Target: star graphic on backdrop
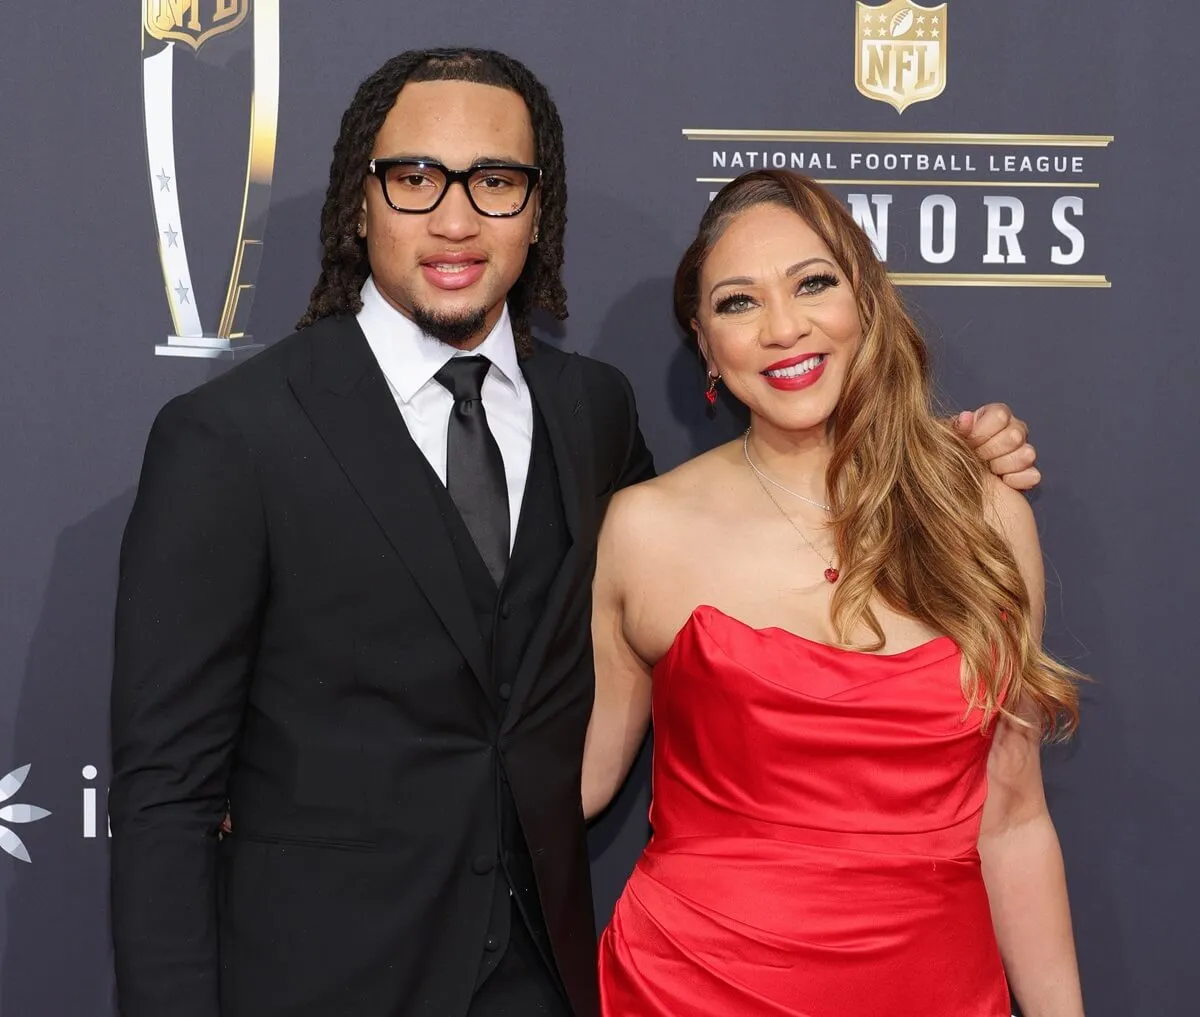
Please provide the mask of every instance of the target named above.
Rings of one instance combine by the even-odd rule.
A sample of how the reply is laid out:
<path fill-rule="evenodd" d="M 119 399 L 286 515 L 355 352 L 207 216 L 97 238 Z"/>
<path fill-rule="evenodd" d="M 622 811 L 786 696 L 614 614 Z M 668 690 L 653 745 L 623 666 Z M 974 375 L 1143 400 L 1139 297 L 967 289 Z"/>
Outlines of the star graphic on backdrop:
<path fill-rule="evenodd" d="M 174 231 L 173 226 L 169 225 L 167 231 L 164 231 L 164 235 L 167 239 L 168 247 L 177 247 L 178 245 L 177 240 L 179 236 L 178 232 Z"/>
<path fill-rule="evenodd" d="M 174 288 L 177 294 L 181 303 L 190 303 L 188 296 L 189 288 L 185 286 L 181 282 Z"/>
<path fill-rule="evenodd" d="M 886 24 L 886 17 L 884 14 L 880 14 L 877 19 L 879 24 Z"/>
<path fill-rule="evenodd" d="M 926 33 L 924 29 L 917 29 L 916 33 L 915 33 L 918 38 L 924 37 Z"/>
<path fill-rule="evenodd" d="M 156 176 L 160 183 L 160 191 L 170 191 L 170 186 L 171 176 L 166 174 L 164 169 Z"/>
<path fill-rule="evenodd" d="M 916 20 L 918 25 L 926 23 L 926 15 L 919 15 Z"/>
<path fill-rule="evenodd" d="M 934 29 L 931 34 L 935 39 L 940 37 L 940 30 Z"/>
<path fill-rule="evenodd" d="M 864 12 L 862 16 L 864 23 L 871 23 L 873 15 L 869 12 Z"/>
<path fill-rule="evenodd" d="M 940 18 L 937 16 L 933 16 L 932 20 L 932 24 L 936 25 L 941 23 L 940 22 Z"/>
<path fill-rule="evenodd" d="M 864 37 L 872 37 L 873 33 L 871 28 L 865 27 L 863 30 Z"/>

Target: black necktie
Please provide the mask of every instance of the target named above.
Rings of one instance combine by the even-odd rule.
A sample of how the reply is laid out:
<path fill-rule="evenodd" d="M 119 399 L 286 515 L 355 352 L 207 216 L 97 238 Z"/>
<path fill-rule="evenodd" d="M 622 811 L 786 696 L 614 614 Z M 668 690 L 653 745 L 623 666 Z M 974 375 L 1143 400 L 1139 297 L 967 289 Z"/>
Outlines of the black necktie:
<path fill-rule="evenodd" d="M 481 394 L 482 384 L 492 364 L 485 356 L 453 357 L 434 377 L 451 393 L 455 402 L 448 421 L 446 473 L 447 489 L 497 586 L 501 585 L 509 555 L 509 509 L 506 476 L 500 450 L 488 425 Z"/>

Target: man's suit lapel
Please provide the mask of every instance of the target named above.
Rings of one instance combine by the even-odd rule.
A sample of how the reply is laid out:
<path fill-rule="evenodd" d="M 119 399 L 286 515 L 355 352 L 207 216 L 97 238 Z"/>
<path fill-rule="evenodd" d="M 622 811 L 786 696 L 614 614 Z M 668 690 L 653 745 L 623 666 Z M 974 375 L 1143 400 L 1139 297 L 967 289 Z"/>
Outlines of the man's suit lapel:
<path fill-rule="evenodd" d="M 408 431 L 385 379 L 355 319 L 347 317 L 324 321 L 313 327 L 308 363 L 299 358 L 289 374 L 290 385 L 302 407 L 446 628 L 491 700 L 494 696 L 484 647 L 448 531 L 426 478 L 428 466 Z"/>
<path fill-rule="evenodd" d="M 520 716 L 524 702 L 539 672 L 561 620 L 562 613 L 572 597 L 579 595 L 576 587 L 583 575 L 583 567 L 592 551 L 596 526 L 594 498 L 591 489 L 593 466 L 586 419 L 583 409 L 583 391 L 578 359 L 539 344 L 533 355 L 522 361 L 522 371 L 545 422 L 557 473 L 567 529 L 571 542 L 548 593 L 544 612 L 529 642 L 517 674 L 503 727 L 510 728 Z"/>

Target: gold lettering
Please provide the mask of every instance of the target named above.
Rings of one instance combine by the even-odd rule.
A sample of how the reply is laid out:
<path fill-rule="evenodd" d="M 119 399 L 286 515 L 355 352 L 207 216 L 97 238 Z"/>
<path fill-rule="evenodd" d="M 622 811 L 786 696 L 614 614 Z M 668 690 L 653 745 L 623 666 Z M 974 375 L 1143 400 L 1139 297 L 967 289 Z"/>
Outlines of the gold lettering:
<path fill-rule="evenodd" d="M 887 87 L 886 83 L 890 75 L 890 66 L 891 48 L 887 46 L 871 46 L 867 47 L 868 62 L 866 80 L 867 86 Z"/>
<path fill-rule="evenodd" d="M 919 90 L 927 89 L 935 83 L 936 79 L 936 68 L 932 71 L 927 70 L 926 61 L 929 51 L 927 47 L 922 46 L 917 49 L 917 75 L 916 88 Z"/>
<path fill-rule="evenodd" d="M 148 0 L 149 10 L 149 19 L 158 31 L 165 33 L 184 24 L 184 15 L 190 13 L 190 19 L 186 27 L 198 32 L 201 27 L 199 19 L 198 0 Z"/>
<path fill-rule="evenodd" d="M 913 56 L 917 48 L 912 43 L 902 43 L 895 46 L 897 58 L 894 70 L 894 78 L 893 91 L 898 95 L 902 95 L 904 91 L 904 81 L 907 73 L 913 71 Z"/>
<path fill-rule="evenodd" d="M 234 16 L 239 12 L 240 0 L 215 0 L 216 4 L 214 18 L 214 22 L 218 22 Z"/>

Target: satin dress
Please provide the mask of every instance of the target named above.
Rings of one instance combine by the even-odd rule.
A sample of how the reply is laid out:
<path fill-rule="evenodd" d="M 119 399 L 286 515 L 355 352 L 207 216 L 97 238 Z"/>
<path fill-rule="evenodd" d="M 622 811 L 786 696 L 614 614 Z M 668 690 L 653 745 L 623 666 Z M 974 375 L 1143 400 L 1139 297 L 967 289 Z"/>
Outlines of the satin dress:
<path fill-rule="evenodd" d="M 977 850 L 992 730 L 982 731 L 979 712 L 968 712 L 960 681 L 961 652 L 947 636 L 890 656 L 843 650 L 778 629 L 755 629 L 710 606 L 696 608 L 653 673 L 653 835 L 618 902 L 600 945 L 602 1014 L 613 1017 L 1008 1017 L 1010 1005 Z"/>

